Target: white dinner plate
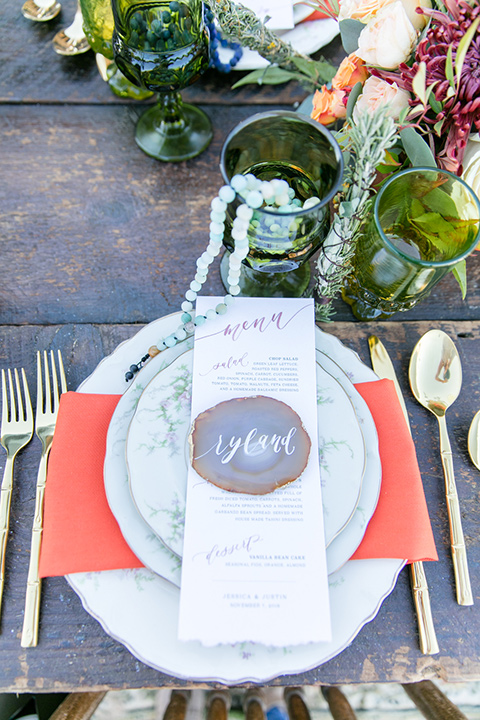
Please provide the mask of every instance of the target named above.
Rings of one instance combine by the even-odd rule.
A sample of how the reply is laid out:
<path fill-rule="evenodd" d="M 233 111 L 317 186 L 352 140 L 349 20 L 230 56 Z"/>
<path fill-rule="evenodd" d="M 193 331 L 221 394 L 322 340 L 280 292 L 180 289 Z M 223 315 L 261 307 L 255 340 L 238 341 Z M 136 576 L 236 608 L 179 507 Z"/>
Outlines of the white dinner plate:
<path fill-rule="evenodd" d="M 184 518 L 188 468 L 188 439 L 191 423 L 191 396 L 193 361 L 193 349 L 181 355 L 149 382 L 140 398 L 130 424 L 126 446 L 126 454 L 131 493 L 138 512 L 153 531 L 170 550 L 180 557 L 183 553 Z M 340 383 L 317 363 L 317 403 L 319 460 L 326 545 L 330 543 L 344 528 L 352 516 L 358 503 L 365 466 L 365 447 L 363 435 L 352 402 Z M 330 572 L 338 568 L 329 568 Z"/>
<path fill-rule="evenodd" d="M 243 682 L 265 682 L 279 675 L 305 672 L 336 656 L 351 643 L 362 627 L 376 615 L 384 599 L 393 589 L 404 561 L 397 559 L 373 559 L 349 562 L 329 578 L 329 585 L 332 621 L 332 640 L 328 643 L 316 643 L 279 649 L 245 643 L 239 645 L 206 648 L 197 643 L 180 643 L 177 638 L 179 592 L 177 588 L 150 571 L 142 569 L 70 574 L 67 579 L 80 598 L 86 610 L 99 621 L 107 633 L 126 646 L 138 659 L 159 670 L 180 678 L 237 684 Z M 99 364 L 94 372 L 79 387 L 79 392 L 121 394 L 125 391 L 124 372 L 153 343 L 179 325 L 179 313 L 146 325 L 133 337 L 123 343 Z M 352 366 L 349 374 L 353 382 L 365 381 L 364 366 L 356 355 L 331 336 L 322 333 L 335 360 L 342 366 L 348 356 Z"/>

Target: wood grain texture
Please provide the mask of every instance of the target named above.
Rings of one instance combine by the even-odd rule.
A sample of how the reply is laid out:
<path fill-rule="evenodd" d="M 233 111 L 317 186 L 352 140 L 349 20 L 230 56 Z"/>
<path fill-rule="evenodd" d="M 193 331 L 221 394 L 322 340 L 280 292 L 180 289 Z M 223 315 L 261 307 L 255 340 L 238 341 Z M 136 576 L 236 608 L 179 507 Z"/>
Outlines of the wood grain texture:
<path fill-rule="evenodd" d="M 161 163 L 146 156 L 134 143 L 134 128 L 140 106 L 75 106 L 56 106 L 11 105 L 3 107 L 0 140 L 3 166 L 8 169 L 8 180 L 0 185 L 0 234 L 4 272 L 0 289 L 0 324 L 146 322 L 178 309 L 195 271 L 195 260 L 207 246 L 210 202 L 223 183 L 218 160 L 225 137 L 238 122 L 269 106 L 204 106 L 214 123 L 214 138 L 209 148 L 197 159 L 177 164 Z M 409 319 L 475 319 L 480 317 L 480 254 L 468 259 L 469 290 L 465 302 L 452 275 L 442 280 L 429 298 L 407 314 Z M 218 295 L 224 292 L 216 262 L 204 287 L 205 293 Z M 350 308 L 339 299 L 336 303 L 336 320 L 353 320 Z M 394 320 L 404 319 L 400 313 Z"/>
<path fill-rule="evenodd" d="M 422 656 L 418 648 L 417 628 L 407 569 L 403 570 L 393 592 L 380 607 L 377 617 L 363 628 L 351 646 L 335 658 L 316 669 L 296 676 L 282 676 L 272 683 L 281 685 L 336 684 L 367 682 L 404 682 L 440 678 L 451 682 L 480 679 L 480 565 L 479 474 L 469 460 L 466 440 L 469 423 L 480 404 L 480 324 L 476 322 L 439 322 L 434 325 L 444 330 L 454 339 L 460 352 L 464 373 L 464 389 L 450 410 L 448 420 L 475 602 L 474 607 L 459 607 L 456 603 L 436 420 L 414 400 L 408 389 L 408 364 L 411 351 L 420 336 L 432 326 L 432 322 L 412 322 L 390 323 L 335 323 L 326 328 L 368 362 L 368 334 L 376 334 L 382 339 L 394 362 L 409 411 L 439 558 L 439 563 L 425 563 L 440 651 L 438 656 Z M 82 607 L 79 599 L 62 577 L 44 580 L 38 648 L 20 649 L 20 640 L 36 472 L 41 444 L 35 438 L 18 457 L 15 475 L 10 536 L 8 545 L 3 617 L 0 626 L 0 690 L 17 692 L 38 691 L 94 691 L 112 688 L 160 687 L 190 687 L 194 684 L 164 675 L 138 661 L 127 649 L 107 635 L 100 626 Z M 0 327 L 0 365 L 4 367 L 25 366 L 34 401 L 35 349 L 62 347 L 69 388 L 75 388 L 116 345 L 137 331 L 137 325 L 65 324 L 67 325 Z M 0 471 L 4 462 L 3 453 L 0 457 Z M 211 686 L 216 683 L 196 683 Z"/>

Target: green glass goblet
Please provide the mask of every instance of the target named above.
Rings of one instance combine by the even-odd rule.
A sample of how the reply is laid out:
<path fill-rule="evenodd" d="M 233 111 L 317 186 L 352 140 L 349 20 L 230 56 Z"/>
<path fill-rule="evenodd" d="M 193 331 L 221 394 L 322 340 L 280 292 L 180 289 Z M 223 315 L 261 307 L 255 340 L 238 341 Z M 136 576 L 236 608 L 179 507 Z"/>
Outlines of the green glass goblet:
<path fill-rule="evenodd" d="M 462 261 L 474 250 L 480 239 L 480 202 L 471 188 L 457 176 L 445 171 L 429 167 L 416 167 L 394 174 L 384 185 L 372 202 L 371 210 L 361 229 L 352 263 L 353 269 L 346 281 L 342 293 L 343 299 L 352 306 L 353 313 L 360 321 L 387 318 L 397 312 L 409 310 L 429 294 L 442 277 Z"/>
<path fill-rule="evenodd" d="M 255 210 L 247 232 L 250 251 L 242 264 L 239 283 L 242 296 L 300 297 L 309 285 L 310 275 L 309 259 L 318 249 L 328 233 L 331 217 L 330 202 L 340 187 L 343 174 L 343 162 L 341 150 L 333 135 L 321 125 L 298 113 L 287 111 L 273 111 L 255 115 L 239 124 L 227 137 L 221 153 L 221 172 L 227 183 L 234 175 L 251 173 L 264 182 L 277 178 L 287 181 L 292 191 L 291 203 L 288 209 L 281 208 L 277 211 L 267 204 Z M 234 248 L 231 232 L 236 208 L 245 199 L 239 196 L 227 209 L 224 242 L 226 250 L 221 262 L 222 283 L 227 287 L 229 256 Z"/>
<path fill-rule="evenodd" d="M 148 2 L 136 0 L 112 0 L 115 29 L 113 36 L 113 48 L 115 61 L 123 74 L 132 82 L 141 87 L 159 92 L 159 102 L 143 114 L 137 122 L 135 138 L 137 143 L 145 153 L 159 160 L 177 162 L 195 157 L 207 147 L 212 138 L 212 127 L 208 116 L 197 107 L 183 103 L 179 90 L 195 82 L 209 66 L 209 33 L 204 22 L 204 9 L 202 0 L 155 0 Z"/>
<path fill-rule="evenodd" d="M 83 28 L 89 44 L 97 57 L 97 61 L 102 77 L 107 81 L 110 88 L 114 94 L 120 97 L 141 100 L 151 97 L 154 92 L 140 88 L 129 81 L 118 69 L 113 61 L 113 54 L 112 39 L 114 27 L 113 13 L 110 0 L 79 0 L 83 18 Z M 99 58 L 105 67 L 100 67 Z"/>

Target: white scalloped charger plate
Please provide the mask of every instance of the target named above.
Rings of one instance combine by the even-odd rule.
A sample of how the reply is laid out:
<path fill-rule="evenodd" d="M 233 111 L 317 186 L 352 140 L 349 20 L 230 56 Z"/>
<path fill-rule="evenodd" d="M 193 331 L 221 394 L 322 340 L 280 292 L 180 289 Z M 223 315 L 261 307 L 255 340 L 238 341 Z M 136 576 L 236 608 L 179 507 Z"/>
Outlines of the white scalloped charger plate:
<path fill-rule="evenodd" d="M 178 588 L 146 569 L 70 574 L 67 579 L 80 598 L 86 610 L 99 621 L 107 633 L 123 644 L 141 661 L 159 670 L 180 678 L 237 684 L 243 682 L 265 682 L 280 675 L 304 672 L 321 664 L 334 657 L 350 644 L 364 625 L 375 617 L 384 599 L 393 589 L 405 561 L 397 559 L 350 561 L 329 579 L 332 626 L 332 640 L 328 643 L 316 643 L 279 649 L 250 644 L 205 648 L 198 643 L 180 643 L 176 637 L 179 596 Z M 122 394 L 124 390 L 124 372 L 134 359 L 165 333 L 173 331 L 179 325 L 178 314 L 157 321 L 146 326 L 101 362 L 94 372 L 79 388 L 80 392 Z M 359 358 L 331 336 L 327 336 L 332 349 L 354 357 L 361 366 Z M 360 373 L 357 379 L 353 370 L 350 377 L 354 382 L 364 380 Z"/>
<path fill-rule="evenodd" d="M 190 415 L 193 354 L 191 349 L 175 359 L 170 365 L 151 380 L 140 397 L 129 427 L 126 445 L 126 454 L 131 493 L 138 512 L 153 531 L 170 550 L 179 556 L 183 553 L 184 516 L 187 479 L 187 450 L 191 421 Z M 351 399 L 340 383 L 317 363 L 317 398 L 319 458 L 325 531 L 325 538 L 327 546 L 346 526 L 358 505 L 365 465 L 365 442 Z M 329 566 L 329 573 L 339 568 Z M 343 559 L 342 564 L 350 557 L 347 553 Z"/>

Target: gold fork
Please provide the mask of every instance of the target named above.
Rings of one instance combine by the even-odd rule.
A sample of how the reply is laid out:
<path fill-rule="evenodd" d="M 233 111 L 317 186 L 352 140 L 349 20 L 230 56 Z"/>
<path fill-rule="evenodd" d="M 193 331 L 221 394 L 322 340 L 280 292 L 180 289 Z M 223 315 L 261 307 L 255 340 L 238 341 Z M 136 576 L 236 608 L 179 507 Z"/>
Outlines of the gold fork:
<path fill-rule="evenodd" d="M 35 426 L 35 431 L 42 443 L 42 450 L 37 477 L 35 508 L 28 575 L 24 618 L 21 642 L 21 647 L 32 647 L 37 645 L 38 639 L 38 625 L 40 605 L 41 583 L 39 575 L 39 561 L 43 524 L 43 508 L 48 456 L 50 451 L 59 407 L 59 390 L 54 353 L 50 350 L 50 362 L 52 378 L 51 384 L 48 366 L 47 354 L 44 350 L 43 355 L 44 374 L 45 380 L 43 385 L 41 353 L 37 351 L 37 400 Z M 60 350 L 58 350 L 58 358 L 61 392 L 67 391 L 65 374 Z M 45 394 L 43 389 L 45 385 Z"/>
<path fill-rule="evenodd" d="M 22 367 L 21 371 L 25 403 L 23 402 L 18 371 L 15 367 L 14 372 L 16 394 L 14 390 L 14 386 L 11 369 L 1 371 L 2 396 L 2 413 L 0 435 L 0 442 L 7 454 L 0 495 L 0 613 L 4 586 L 6 548 L 9 529 L 9 521 L 13 481 L 13 468 L 16 455 L 32 438 L 34 425 L 31 401 L 25 371 Z"/>

